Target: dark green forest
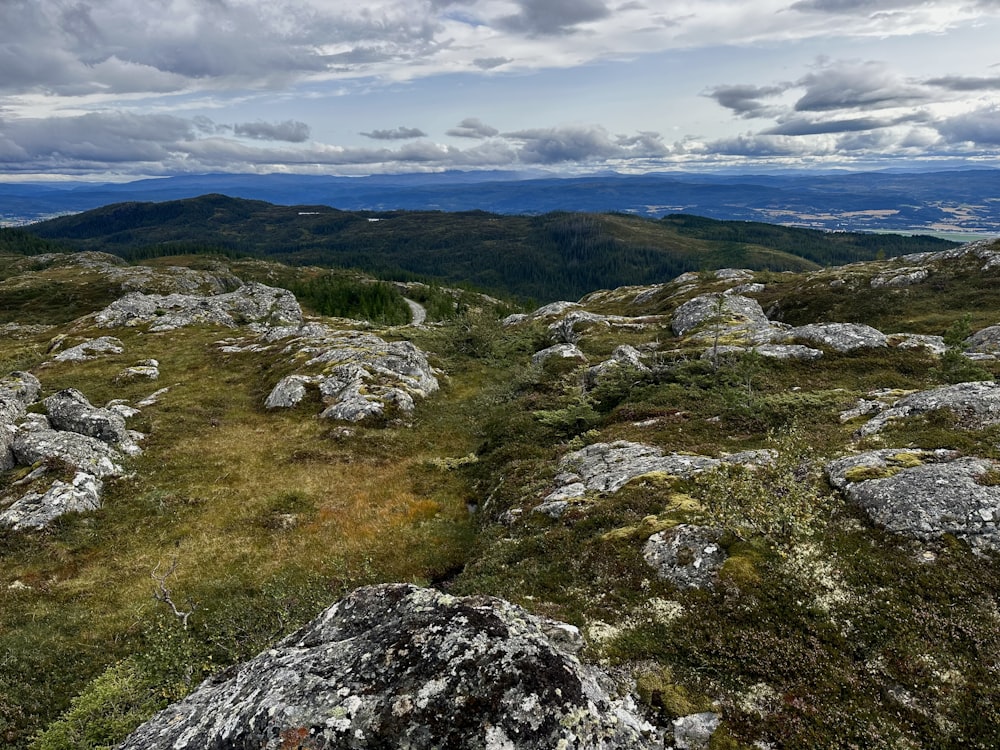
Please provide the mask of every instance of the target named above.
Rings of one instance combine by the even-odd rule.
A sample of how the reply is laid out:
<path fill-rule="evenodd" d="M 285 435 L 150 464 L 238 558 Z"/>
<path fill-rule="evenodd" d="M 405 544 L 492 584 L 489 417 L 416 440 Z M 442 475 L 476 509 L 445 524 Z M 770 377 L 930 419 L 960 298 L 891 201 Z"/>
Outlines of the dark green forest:
<path fill-rule="evenodd" d="M 576 299 L 594 289 L 662 282 L 687 271 L 726 267 L 778 270 L 806 270 L 893 255 L 944 249 L 954 244 L 930 237 L 823 232 L 748 222 L 725 222 L 678 214 L 657 221 L 624 214 L 551 213 L 539 216 L 509 216 L 477 211 L 451 213 L 422 211 L 348 212 L 324 206 L 281 206 L 209 194 L 199 198 L 159 203 L 122 203 L 33 225 L 30 231 L 40 238 L 61 241 L 76 249 L 102 250 L 134 261 L 201 248 L 217 253 L 269 258 L 291 264 L 357 269 L 392 280 L 430 279 L 449 284 L 466 283 L 485 290 L 532 300 Z"/>

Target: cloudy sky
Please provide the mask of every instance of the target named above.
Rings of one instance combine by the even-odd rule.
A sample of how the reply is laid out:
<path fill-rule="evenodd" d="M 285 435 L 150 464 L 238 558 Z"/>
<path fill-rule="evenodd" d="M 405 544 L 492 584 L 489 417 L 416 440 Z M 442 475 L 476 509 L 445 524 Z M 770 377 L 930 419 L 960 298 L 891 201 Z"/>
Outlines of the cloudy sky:
<path fill-rule="evenodd" d="M 103 179 L 216 171 L 357 174 L 492 168 L 563 173 L 738 169 L 985 165 L 1000 166 L 1000 0 L 326 0 L 0 0 L 0 179 L 74 178 Z"/>

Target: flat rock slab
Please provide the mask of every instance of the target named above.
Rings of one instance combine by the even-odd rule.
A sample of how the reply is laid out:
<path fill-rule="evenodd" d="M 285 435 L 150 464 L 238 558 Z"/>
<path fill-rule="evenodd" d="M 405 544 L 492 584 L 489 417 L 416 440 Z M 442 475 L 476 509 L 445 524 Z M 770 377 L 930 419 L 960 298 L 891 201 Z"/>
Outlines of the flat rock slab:
<path fill-rule="evenodd" d="M 1000 385 L 993 381 L 978 381 L 944 386 L 911 394 L 899 399 L 889 408 L 870 420 L 858 430 L 859 436 L 868 436 L 878 432 L 891 421 L 940 409 L 950 410 L 961 418 L 964 427 L 978 429 L 1000 423 Z"/>
<path fill-rule="evenodd" d="M 789 329 L 781 333 L 784 337 L 803 340 L 816 344 L 823 345 L 842 353 L 848 352 L 861 348 L 880 348 L 888 346 L 888 339 L 885 334 L 870 326 L 850 323 L 825 323 L 807 325 Z"/>
<path fill-rule="evenodd" d="M 929 540 L 949 533 L 965 541 L 976 551 L 1000 550 L 1000 487 L 989 483 L 991 475 L 1000 468 L 995 461 L 972 457 L 959 457 L 953 452 L 904 449 L 884 449 L 838 459 L 825 466 L 830 482 L 864 510 L 875 523 L 890 531 L 916 539 Z"/>
<path fill-rule="evenodd" d="M 662 449 L 654 446 L 626 441 L 616 441 L 611 443 L 597 443 L 566 455 L 560 460 L 561 478 L 564 485 L 582 483 L 588 490 L 602 492 L 616 492 L 631 480 L 644 475 L 656 473 L 686 478 L 700 472 L 713 469 L 725 463 L 767 464 L 773 461 L 774 455 L 770 450 L 752 451 L 715 458 L 704 456 L 672 453 L 665 455 Z"/>
<path fill-rule="evenodd" d="M 387 584 L 358 589 L 305 627 L 248 662 L 203 683 L 194 693 L 151 719 L 127 739 L 119 750 L 221 750 L 225 748 L 386 748 L 476 750 L 575 748 L 582 750 L 662 749 L 662 734 L 599 686 L 600 673 L 582 664 L 572 652 L 580 646 L 575 628 L 534 617 L 504 600 L 486 597 L 457 598 L 409 585 Z"/>
<path fill-rule="evenodd" d="M 58 362 L 85 361 L 112 354 L 120 354 L 124 352 L 124 345 L 119 339 L 109 336 L 104 336 L 96 339 L 88 340 L 62 351 L 55 355 L 53 359 Z"/>

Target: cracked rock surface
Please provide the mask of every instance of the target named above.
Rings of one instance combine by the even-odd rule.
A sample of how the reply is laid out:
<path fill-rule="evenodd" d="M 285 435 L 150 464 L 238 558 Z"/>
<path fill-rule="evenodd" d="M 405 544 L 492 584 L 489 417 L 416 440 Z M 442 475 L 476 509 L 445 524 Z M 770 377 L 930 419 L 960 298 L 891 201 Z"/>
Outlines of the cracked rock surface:
<path fill-rule="evenodd" d="M 579 634 L 569 626 L 540 619 L 505 601 L 489 597 L 458 598 L 403 583 L 359 588 L 300 630 L 253 659 L 203 683 L 194 693 L 151 719 L 127 739 L 119 750 L 220 750 L 231 748 L 388 748 L 470 750 L 538 749 L 618 750 L 663 748 L 662 733 L 637 716 L 628 700 L 613 699 L 601 685 L 603 675 L 578 661 Z"/>

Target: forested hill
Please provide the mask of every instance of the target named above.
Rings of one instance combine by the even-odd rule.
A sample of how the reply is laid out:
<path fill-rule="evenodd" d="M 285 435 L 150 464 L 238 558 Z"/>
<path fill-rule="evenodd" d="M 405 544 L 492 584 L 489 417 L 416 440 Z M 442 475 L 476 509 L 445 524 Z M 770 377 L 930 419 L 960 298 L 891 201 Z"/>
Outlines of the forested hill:
<path fill-rule="evenodd" d="M 102 250 L 135 260 L 183 250 L 209 249 L 271 258 L 288 263 L 356 268 L 383 276 L 432 278 L 452 284 L 461 283 L 541 301 L 578 298 L 593 289 L 665 281 L 686 271 L 724 267 L 781 270 L 801 270 L 910 253 L 945 249 L 955 244 L 929 237 L 824 232 L 749 222 L 727 222 L 676 214 L 657 220 L 622 214 L 551 213 L 539 216 L 507 216 L 480 212 L 347 212 L 324 206 L 282 206 L 212 194 L 190 199 L 157 203 L 121 203 L 32 225 L 29 230 L 39 237 L 63 242 L 76 249 Z"/>

